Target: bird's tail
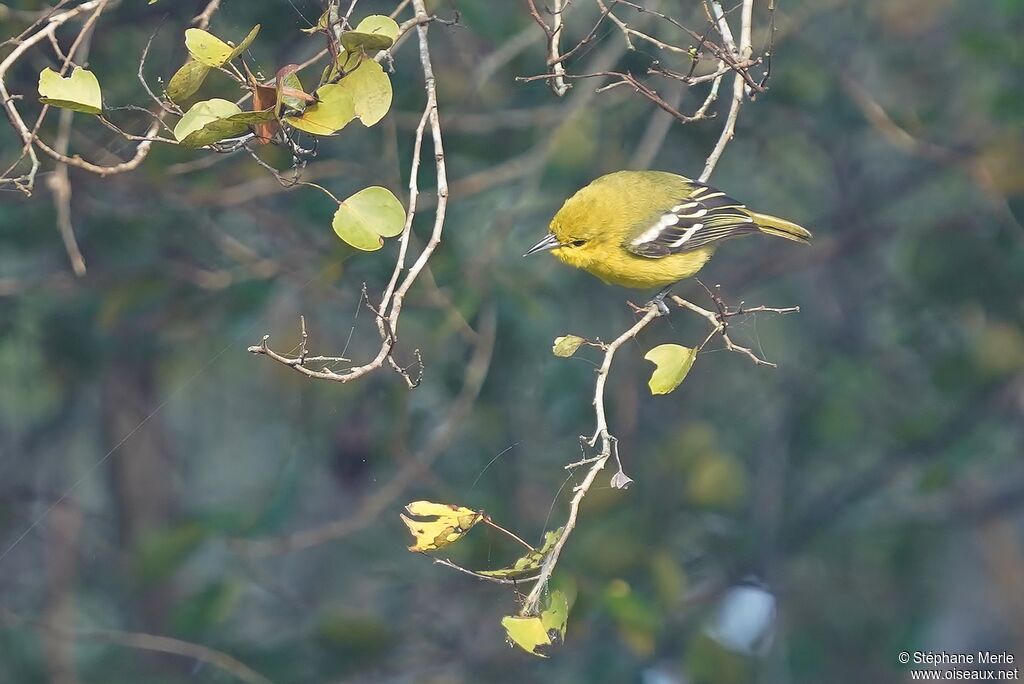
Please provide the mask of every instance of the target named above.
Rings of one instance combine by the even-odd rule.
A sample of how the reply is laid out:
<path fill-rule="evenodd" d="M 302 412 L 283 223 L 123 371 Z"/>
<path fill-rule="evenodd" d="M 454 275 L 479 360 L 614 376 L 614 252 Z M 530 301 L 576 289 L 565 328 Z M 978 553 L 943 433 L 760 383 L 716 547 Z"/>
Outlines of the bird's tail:
<path fill-rule="evenodd" d="M 796 224 L 786 220 L 769 215 L 751 212 L 751 216 L 759 229 L 762 233 L 783 238 L 802 243 L 808 244 L 812 236 L 810 232 L 804 228 Z"/>

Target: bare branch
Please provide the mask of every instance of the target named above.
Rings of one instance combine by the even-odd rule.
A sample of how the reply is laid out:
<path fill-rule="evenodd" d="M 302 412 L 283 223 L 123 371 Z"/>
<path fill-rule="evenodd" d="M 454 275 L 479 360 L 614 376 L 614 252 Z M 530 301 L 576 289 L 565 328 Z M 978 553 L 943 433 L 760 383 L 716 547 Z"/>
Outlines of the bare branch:
<path fill-rule="evenodd" d="M 222 0 L 210 0 L 203 11 L 192 20 L 192 24 L 198 28 L 203 29 L 207 29 L 214 14 L 219 8 Z"/>
<path fill-rule="evenodd" d="M 553 71 L 548 80 L 553 92 L 560 97 L 566 93 L 571 86 L 564 81 L 565 68 L 563 63 L 568 55 L 563 56 L 560 52 L 560 41 L 564 26 L 563 13 L 564 9 L 562 0 L 554 0 L 554 6 L 552 10 L 553 22 L 551 26 L 541 17 L 534 0 L 526 0 L 529 11 L 533 19 L 542 29 L 547 39 L 548 49 L 547 64 L 552 67 Z M 578 47 L 569 52 L 575 52 Z"/>
<path fill-rule="evenodd" d="M 435 563 L 474 577 L 480 580 L 515 586 L 521 584 L 525 584 L 537 581 L 540 575 L 519 579 L 514 579 L 498 577 L 483 574 L 463 567 L 456 564 L 449 559 L 431 558 Z"/>
<path fill-rule="evenodd" d="M 266 335 L 258 345 L 247 348 L 252 353 L 265 355 L 309 377 L 344 383 L 357 379 L 389 363 L 393 369 L 402 376 L 410 387 L 415 387 L 419 379 L 413 379 L 392 355 L 397 339 L 398 325 L 405 297 L 440 243 L 443 230 L 449 193 L 441 127 L 438 114 L 436 88 L 428 41 L 428 25 L 432 19 L 421 0 L 411 0 L 416 14 L 414 24 L 418 33 L 420 61 L 423 71 L 427 100 L 416 134 L 409 190 L 410 196 L 405 227 L 399 241 L 399 255 L 390 280 L 375 310 L 381 345 L 375 357 L 367 363 L 337 372 L 327 368 L 319 370 L 307 367 L 304 362 L 289 358 L 269 348 Z M 405 265 L 411 238 L 411 232 L 419 195 L 418 172 L 425 130 L 428 124 L 431 132 L 436 172 L 437 203 L 434 209 L 435 217 L 431 236 L 408 271 Z"/>
<path fill-rule="evenodd" d="M 535 615 L 548 582 L 557 564 L 561 551 L 575 527 L 580 505 L 600 472 L 613 454 L 615 439 L 609 431 L 605 406 L 605 388 L 615 354 L 622 345 L 635 337 L 652 322 L 662 314 L 658 307 L 652 304 L 647 307 L 644 315 L 630 328 L 605 347 L 604 358 L 598 371 L 593 402 L 595 408 L 596 428 L 595 434 L 589 442 L 590 446 L 596 446 L 599 440 L 601 444 L 601 452 L 591 464 L 581 483 L 575 487 L 573 496 L 570 502 L 569 514 L 562 531 L 545 560 L 533 588 L 523 604 L 520 615 Z"/>
<path fill-rule="evenodd" d="M 738 70 L 734 78 L 733 93 L 727 118 L 717 142 L 708 157 L 703 170 L 698 179 L 705 183 L 713 172 L 725 148 L 734 136 L 736 123 L 745 94 L 745 87 L 746 83 L 741 72 Z M 750 51 L 751 29 L 750 25 L 753 0 L 744 0 L 742 11 L 741 41 L 736 51 L 738 56 L 745 59 L 749 57 Z M 719 19 L 718 25 L 723 32 L 728 25 L 723 16 Z M 712 7 L 716 9 L 716 14 L 721 12 L 720 3 L 716 0 L 712 0 Z M 731 35 L 726 40 L 727 46 L 731 40 Z"/>
<path fill-rule="evenodd" d="M 741 306 L 731 311 L 717 295 L 709 290 L 709 294 L 715 303 L 718 311 L 713 312 L 692 303 L 678 296 L 672 296 L 672 301 L 681 307 L 689 310 L 705 318 L 711 325 L 712 331 L 697 349 L 701 350 L 717 335 L 721 336 L 727 350 L 739 353 L 746 356 L 756 365 L 762 365 L 775 368 L 775 364 L 759 357 L 749 348 L 735 344 L 728 334 L 728 319 L 735 316 L 763 312 L 769 312 L 781 314 L 796 313 L 800 311 L 799 307 L 791 307 L 781 308 L 761 306 L 745 309 Z"/>
<path fill-rule="evenodd" d="M 555 76 L 552 82 L 552 88 L 554 93 L 559 96 L 563 96 L 568 90 L 570 86 L 564 80 L 565 69 L 560 54 L 560 41 L 562 32 L 564 28 L 562 0 L 554 0 L 553 15 L 553 25 L 549 42 L 549 62 L 553 67 Z"/>

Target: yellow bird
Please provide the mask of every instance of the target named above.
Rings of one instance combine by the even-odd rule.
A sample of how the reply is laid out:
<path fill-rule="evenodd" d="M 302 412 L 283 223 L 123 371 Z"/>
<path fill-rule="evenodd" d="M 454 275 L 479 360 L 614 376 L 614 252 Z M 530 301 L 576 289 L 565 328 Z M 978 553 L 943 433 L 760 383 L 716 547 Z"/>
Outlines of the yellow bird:
<path fill-rule="evenodd" d="M 551 221 L 550 232 L 523 256 L 547 250 L 565 263 L 591 273 L 607 283 L 632 288 L 664 288 L 696 274 L 711 257 L 722 241 L 751 234 L 761 233 L 804 243 L 810 242 L 811 233 L 795 223 L 769 215 L 754 212 L 715 188 L 673 173 L 657 171 L 619 171 L 598 178 L 569 198 Z"/>

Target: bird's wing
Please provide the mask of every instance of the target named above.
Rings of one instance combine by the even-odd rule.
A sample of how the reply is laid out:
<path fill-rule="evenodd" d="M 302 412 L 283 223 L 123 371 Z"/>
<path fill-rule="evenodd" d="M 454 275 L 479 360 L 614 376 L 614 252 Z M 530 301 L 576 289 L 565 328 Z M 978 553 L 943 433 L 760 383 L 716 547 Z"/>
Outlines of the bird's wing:
<path fill-rule="evenodd" d="M 690 193 L 649 225 L 622 245 L 629 251 L 639 256 L 658 258 L 692 250 L 723 240 L 758 231 L 757 226 L 743 205 L 717 189 L 696 181 L 690 181 Z"/>

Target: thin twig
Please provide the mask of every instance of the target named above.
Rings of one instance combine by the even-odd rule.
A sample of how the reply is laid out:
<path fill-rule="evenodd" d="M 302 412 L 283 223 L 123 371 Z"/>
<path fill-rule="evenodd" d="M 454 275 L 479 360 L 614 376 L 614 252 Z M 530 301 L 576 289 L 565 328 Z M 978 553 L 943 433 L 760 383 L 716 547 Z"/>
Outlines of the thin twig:
<path fill-rule="evenodd" d="M 603 92 L 612 88 L 625 85 L 630 87 L 682 123 L 689 123 L 697 119 L 682 113 L 650 87 L 631 74 L 623 72 L 611 71 L 599 71 L 585 74 L 563 74 L 562 78 L 573 79 L 585 79 L 609 77 L 619 79 L 598 88 L 598 92 Z M 555 78 L 555 72 L 516 78 L 518 82 L 528 82 L 545 79 Z"/>
<path fill-rule="evenodd" d="M 741 71 L 737 71 L 734 79 L 732 99 L 727 117 L 721 133 L 715 145 L 707 159 L 699 180 L 705 182 L 710 178 L 725 148 L 734 136 L 737 118 L 745 95 L 745 81 Z M 749 58 L 751 29 L 750 24 L 753 0 L 744 0 L 742 11 L 742 23 L 740 44 L 736 51 L 739 58 Z M 719 27 L 726 27 L 723 31 L 723 38 L 727 31 L 728 24 L 722 15 L 719 21 Z M 716 0 L 712 0 L 712 7 L 716 9 L 716 14 L 721 12 L 720 3 Z M 726 39 L 727 46 L 731 40 L 731 33 Z"/>
<path fill-rule="evenodd" d="M 414 378 L 392 356 L 397 339 L 398 326 L 404 299 L 440 243 L 443 231 L 449 193 L 441 127 L 438 113 L 436 87 L 428 40 L 428 26 L 433 18 L 427 13 L 422 0 L 411 0 L 415 13 L 414 23 L 419 39 L 419 52 L 427 99 L 423 114 L 417 132 L 410 182 L 410 198 L 405 227 L 400 240 L 400 252 L 390 281 L 375 311 L 381 345 L 375 357 L 365 364 L 337 371 L 328 368 L 318 369 L 311 368 L 269 348 L 266 335 L 259 344 L 247 348 L 252 353 L 265 355 L 309 377 L 344 383 L 352 381 L 378 369 L 387 363 L 413 388 L 418 384 L 419 378 Z M 423 137 L 429 123 L 434 152 L 437 198 L 433 228 L 430 237 L 411 267 L 405 270 L 405 261 L 411 237 L 411 230 L 419 194 L 417 177 Z"/>
<path fill-rule="evenodd" d="M 525 616 L 537 614 L 540 601 L 558 561 L 561 551 L 575 527 L 580 506 L 597 476 L 613 454 L 614 439 L 609 430 L 605 406 L 605 389 L 607 380 L 615 354 L 622 345 L 634 338 L 655 319 L 662 315 L 658 307 L 652 304 L 646 309 L 646 313 L 630 328 L 613 341 L 607 345 L 602 363 L 598 371 L 593 403 L 595 409 L 596 431 L 589 444 L 594 447 L 600 439 L 601 445 L 600 455 L 591 465 L 582 481 L 574 490 L 574 494 L 570 502 L 569 514 L 562 530 L 545 560 L 538 575 L 536 583 L 524 602 L 520 614 Z"/>
<path fill-rule="evenodd" d="M 531 577 L 516 579 L 506 578 L 483 574 L 458 565 L 448 559 L 432 558 L 435 563 L 455 570 L 474 577 L 481 580 L 502 584 L 513 585 L 523 584 L 533 582 L 539 579 L 539 575 Z"/>
<path fill-rule="evenodd" d="M 553 25 L 549 45 L 549 62 L 552 66 L 555 74 L 552 84 L 552 89 L 555 94 L 561 97 L 568 91 L 569 87 L 564 78 L 565 70 L 560 54 L 560 45 L 561 35 L 564 29 L 562 0 L 553 0 Z"/>
<path fill-rule="evenodd" d="M 705 318 L 711 324 L 712 330 L 698 348 L 700 350 L 717 335 L 721 337 L 728 351 L 736 352 L 746 356 L 756 365 L 761 365 L 771 367 L 778 367 L 773 363 L 758 356 L 750 349 L 734 343 L 728 333 L 728 319 L 735 316 L 765 312 L 769 312 L 781 314 L 796 313 L 800 311 L 799 307 L 789 307 L 781 308 L 775 307 L 759 306 L 746 309 L 741 306 L 734 310 L 729 310 L 713 292 L 709 291 L 719 311 L 712 312 L 675 295 L 671 297 L 672 301 L 681 307 L 689 310 Z"/>
<path fill-rule="evenodd" d="M 198 28 L 203 29 L 207 29 L 214 14 L 219 8 L 222 0 L 210 0 L 203 11 L 192 20 L 192 24 Z"/>
<path fill-rule="evenodd" d="M 534 547 L 519 536 L 513 532 L 500 525 L 488 516 L 485 515 L 481 520 L 482 522 L 503 533 L 516 541 L 531 551 L 537 551 Z"/>
<path fill-rule="evenodd" d="M 560 54 L 560 47 L 561 35 L 564 29 L 563 8 L 563 0 L 554 0 L 554 5 L 552 10 L 553 22 L 551 26 L 541 17 L 534 0 L 527 0 L 527 6 L 532 17 L 544 32 L 547 39 L 548 49 L 547 64 L 552 68 L 552 72 L 547 79 L 553 92 L 561 98 L 571 87 L 565 80 L 566 69 L 564 65 L 565 57 Z M 576 48 L 569 52 L 575 52 Z"/>

